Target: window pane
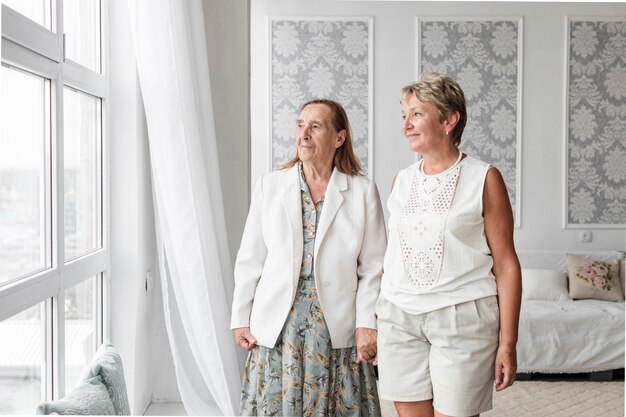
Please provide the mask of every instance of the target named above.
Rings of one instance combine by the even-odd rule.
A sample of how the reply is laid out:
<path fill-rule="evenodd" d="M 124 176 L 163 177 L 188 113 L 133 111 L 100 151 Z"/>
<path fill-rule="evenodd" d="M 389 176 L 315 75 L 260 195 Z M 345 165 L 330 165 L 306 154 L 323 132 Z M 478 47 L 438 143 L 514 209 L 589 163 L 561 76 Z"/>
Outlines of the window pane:
<path fill-rule="evenodd" d="M 3 81 L 0 90 L 0 104 L 2 109 L 0 118 L 0 284 L 35 271 L 40 270 L 50 265 L 46 244 L 48 240 L 47 218 L 50 214 L 48 201 L 49 191 L 47 149 L 46 143 L 49 138 L 49 82 L 45 79 L 3 66 L 1 69 Z"/>
<path fill-rule="evenodd" d="M 8 6 L 26 17 L 43 26 L 49 29 L 51 28 L 50 9 L 50 0 L 2 0 L 3 4 Z"/>
<path fill-rule="evenodd" d="M 101 114 L 101 100 L 94 97 L 65 87 L 64 92 L 64 148 L 65 238 L 65 259 L 69 260 L 100 247 L 100 214 L 99 203 L 101 194 L 99 153 Z"/>
<path fill-rule="evenodd" d="M 76 384 L 95 353 L 95 340 L 97 328 L 96 301 L 96 277 L 92 277 L 66 290 L 65 295 L 65 362 L 66 366 L 65 379 L 65 393 L 69 392 Z"/>
<path fill-rule="evenodd" d="M 63 7 L 63 21 L 65 37 L 66 57 L 94 71 L 101 72 L 100 17 L 100 0 L 65 0 Z"/>
<path fill-rule="evenodd" d="M 42 303 L 18 314 L 0 323 L 0 351 L 0 414 L 34 414 L 36 405 L 44 399 L 44 388 L 42 377 L 45 373 L 45 324 L 44 304 Z"/>

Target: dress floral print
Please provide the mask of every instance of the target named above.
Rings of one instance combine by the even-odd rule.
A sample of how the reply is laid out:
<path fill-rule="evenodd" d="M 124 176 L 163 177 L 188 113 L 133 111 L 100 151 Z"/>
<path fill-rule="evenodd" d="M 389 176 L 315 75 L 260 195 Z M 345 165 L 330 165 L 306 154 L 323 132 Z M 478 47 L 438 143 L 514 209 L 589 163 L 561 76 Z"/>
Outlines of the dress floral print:
<path fill-rule="evenodd" d="M 316 416 L 381 416 L 373 366 L 363 363 L 357 364 L 357 348 L 332 349 L 330 337 L 318 297 L 313 272 L 313 257 L 316 231 L 324 201 L 323 197 L 319 202 L 313 203 L 300 166 L 304 246 L 299 282 L 294 303 L 275 347 L 256 346 L 248 354 L 242 387 L 240 415 L 249 416 L 253 415 Z"/>

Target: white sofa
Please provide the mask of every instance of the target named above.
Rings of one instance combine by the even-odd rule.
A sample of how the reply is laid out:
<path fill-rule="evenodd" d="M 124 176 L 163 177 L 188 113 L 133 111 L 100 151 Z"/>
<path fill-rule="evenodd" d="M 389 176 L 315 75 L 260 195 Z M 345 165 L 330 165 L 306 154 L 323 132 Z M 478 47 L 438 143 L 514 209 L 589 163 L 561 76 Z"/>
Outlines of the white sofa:
<path fill-rule="evenodd" d="M 539 373 L 589 373 L 624 368 L 625 346 L 625 313 L 624 302 L 615 302 L 590 299 L 580 300 L 570 300 L 567 291 L 567 279 L 562 272 L 567 273 L 566 252 L 522 252 L 518 253 L 520 259 L 524 289 L 520 318 L 519 337 L 517 346 L 518 362 L 518 374 Z M 577 253 L 573 254 L 607 260 L 618 257 L 622 259 L 620 276 L 622 292 L 624 288 L 624 271 L 623 252 L 590 252 L 585 254 Z M 565 284 L 543 281 L 539 278 L 539 283 L 530 281 L 540 276 L 541 269 L 545 272 L 560 271 Z"/>

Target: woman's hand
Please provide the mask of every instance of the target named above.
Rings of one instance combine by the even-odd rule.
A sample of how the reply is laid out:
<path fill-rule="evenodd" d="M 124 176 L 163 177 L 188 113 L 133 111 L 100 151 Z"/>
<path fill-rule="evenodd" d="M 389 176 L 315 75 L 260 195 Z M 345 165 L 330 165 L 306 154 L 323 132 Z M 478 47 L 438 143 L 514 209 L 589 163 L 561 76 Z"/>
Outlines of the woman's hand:
<path fill-rule="evenodd" d="M 256 345 L 257 341 L 251 333 L 249 327 L 243 327 L 241 328 L 237 328 L 233 329 L 234 338 L 237 345 L 248 351 L 252 349 Z"/>
<path fill-rule="evenodd" d="M 504 346 L 500 346 L 497 351 L 495 367 L 496 367 L 495 382 L 495 387 L 496 391 L 500 391 L 514 384 L 516 375 L 517 365 L 516 351 L 515 348 L 509 348 Z"/>
<path fill-rule="evenodd" d="M 355 334 L 355 339 L 357 351 L 357 363 L 363 362 L 372 363 L 376 357 L 377 351 L 377 330 L 368 328 L 357 328 Z"/>

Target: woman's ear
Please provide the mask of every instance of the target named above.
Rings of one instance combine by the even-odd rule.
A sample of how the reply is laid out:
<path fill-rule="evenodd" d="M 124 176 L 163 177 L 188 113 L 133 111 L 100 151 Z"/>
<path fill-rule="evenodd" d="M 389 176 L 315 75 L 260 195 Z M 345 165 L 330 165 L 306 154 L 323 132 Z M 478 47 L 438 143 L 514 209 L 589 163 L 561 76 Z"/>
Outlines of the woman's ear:
<path fill-rule="evenodd" d="M 337 148 L 341 147 L 345 141 L 346 137 L 346 130 L 344 129 L 342 129 L 338 134 L 337 140 L 335 146 Z"/>
<path fill-rule="evenodd" d="M 451 112 L 449 113 L 448 113 L 444 120 L 443 124 L 446 129 L 446 131 L 453 131 L 460 118 L 460 116 L 459 112 Z"/>

